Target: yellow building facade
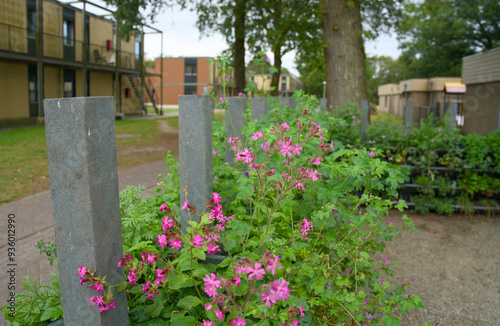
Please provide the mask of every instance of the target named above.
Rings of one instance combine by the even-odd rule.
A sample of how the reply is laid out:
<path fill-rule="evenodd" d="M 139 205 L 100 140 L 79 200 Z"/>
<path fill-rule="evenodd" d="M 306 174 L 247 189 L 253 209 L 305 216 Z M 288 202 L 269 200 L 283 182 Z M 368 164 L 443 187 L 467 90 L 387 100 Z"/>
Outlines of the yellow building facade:
<path fill-rule="evenodd" d="M 143 66 L 143 33 L 132 34 L 127 42 L 117 37 L 116 24 L 111 20 L 93 14 L 87 10 L 92 5 L 89 1 L 81 8 L 51 0 L 0 0 L 0 126 L 8 126 L 16 120 L 31 122 L 43 116 L 43 99 L 54 98 L 92 96 L 115 96 L 115 114 L 122 114 L 143 109 L 144 97 L 141 81 L 144 77 Z"/>

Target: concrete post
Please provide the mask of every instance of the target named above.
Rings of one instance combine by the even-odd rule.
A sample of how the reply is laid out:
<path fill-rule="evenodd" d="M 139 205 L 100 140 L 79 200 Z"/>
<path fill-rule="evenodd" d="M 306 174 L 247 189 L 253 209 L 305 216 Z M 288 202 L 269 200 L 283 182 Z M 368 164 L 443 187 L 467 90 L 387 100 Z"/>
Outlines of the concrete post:
<path fill-rule="evenodd" d="M 246 112 L 247 106 L 247 99 L 244 97 L 228 97 L 228 109 L 231 120 L 234 127 L 234 131 L 228 118 L 227 114 L 225 119 L 226 131 L 226 135 L 229 137 L 238 137 L 242 143 L 245 143 L 245 137 L 240 133 L 243 127 L 247 121 L 242 115 Z M 225 156 L 225 161 L 231 166 L 235 167 L 234 158 L 234 151 L 230 149 L 226 149 Z M 236 135 L 234 134 L 236 131 Z"/>
<path fill-rule="evenodd" d="M 497 110 L 497 122 L 495 131 L 496 130 L 500 130 L 500 103 Z"/>
<path fill-rule="evenodd" d="M 409 132 L 413 122 L 413 108 L 414 106 L 413 101 L 407 101 L 404 108 L 404 119 L 405 133 Z"/>
<path fill-rule="evenodd" d="M 327 110 L 326 111 L 327 103 L 327 99 L 325 98 L 321 98 L 320 101 L 320 108 L 315 112 L 326 112 Z"/>
<path fill-rule="evenodd" d="M 452 103 L 448 103 L 448 109 L 449 123 L 450 129 L 456 128 L 457 121 L 456 117 L 457 118 L 458 105 L 460 105 L 456 102 L 450 102 Z"/>
<path fill-rule="evenodd" d="M 182 206 L 186 199 L 184 190 L 187 185 L 189 205 L 194 206 L 199 214 L 205 209 L 207 200 L 212 199 L 213 181 L 212 138 L 212 116 L 213 104 L 212 97 L 208 95 L 189 95 L 185 96 L 179 96 L 179 163 L 180 185 L 180 202 Z M 184 233 L 190 219 L 188 211 L 186 209 L 181 211 L 181 228 Z"/>
<path fill-rule="evenodd" d="M 90 303 L 90 297 L 97 294 L 93 289 L 80 285 L 78 270 L 82 264 L 88 268 L 97 271 L 97 276 L 106 276 L 106 281 L 113 285 L 125 280 L 123 267 L 118 269 L 116 265 L 123 256 L 118 184 L 113 97 L 48 99 L 44 101 L 47 150 L 52 204 L 64 318 L 65 325 L 128 325 L 128 316 L 126 296 L 125 292 L 115 293 L 116 307 L 103 313 Z"/>
<path fill-rule="evenodd" d="M 366 142 L 366 130 L 368 126 L 369 122 L 368 117 L 369 113 L 368 102 L 367 100 L 362 100 L 361 103 L 361 118 L 360 129 L 361 139 Z"/>
<path fill-rule="evenodd" d="M 254 98 L 250 98 L 251 110 L 252 114 L 251 116 L 251 120 L 259 120 L 263 118 L 268 113 L 270 108 L 265 97 L 252 97 Z"/>

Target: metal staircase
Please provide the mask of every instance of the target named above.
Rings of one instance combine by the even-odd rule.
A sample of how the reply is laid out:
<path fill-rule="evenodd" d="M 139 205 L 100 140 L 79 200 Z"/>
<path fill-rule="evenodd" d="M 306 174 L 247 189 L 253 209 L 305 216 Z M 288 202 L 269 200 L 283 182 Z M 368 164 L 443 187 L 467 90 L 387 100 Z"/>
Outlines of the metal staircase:
<path fill-rule="evenodd" d="M 155 110 L 156 114 L 159 114 L 159 111 L 155 103 L 155 101 L 149 88 L 146 84 L 141 82 L 141 78 L 140 75 L 127 75 L 130 81 L 135 93 L 139 99 L 143 99 L 141 92 L 141 84 L 142 84 L 145 91 L 145 95 L 147 95 Z M 145 101 L 141 101 L 142 107 L 146 114 L 147 116 L 147 111 L 144 105 Z"/>

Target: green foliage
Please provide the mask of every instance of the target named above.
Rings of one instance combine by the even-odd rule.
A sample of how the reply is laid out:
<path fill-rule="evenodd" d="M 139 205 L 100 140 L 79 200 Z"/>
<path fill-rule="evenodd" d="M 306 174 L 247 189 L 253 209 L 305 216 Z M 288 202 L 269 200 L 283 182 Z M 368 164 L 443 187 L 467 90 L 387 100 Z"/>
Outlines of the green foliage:
<path fill-rule="evenodd" d="M 24 292 L 18 293 L 15 297 L 15 314 L 13 318 L 10 314 L 11 312 L 6 305 L 0 309 L 4 314 L 7 321 L 11 322 L 11 326 L 39 326 L 46 325 L 55 320 L 62 319 L 63 315 L 59 282 L 59 277 L 56 271 L 51 273 L 52 280 L 50 285 L 38 285 L 37 277 L 32 280 L 27 274 L 26 279 L 20 282 L 23 287 Z"/>
<path fill-rule="evenodd" d="M 47 255 L 47 259 L 49 262 L 51 266 L 55 263 L 57 266 L 57 260 L 56 245 L 54 239 L 54 237 L 50 237 L 48 242 L 44 242 L 43 238 L 34 245 L 39 249 L 40 253 L 40 254 L 44 254 Z"/>
<path fill-rule="evenodd" d="M 462 57 L 493 48 L 500 45 L 500 30 L 497 25 L 500 18 L 500 4 L 494 0 L 484 0 L 476 1 L 462 0 L 442 1 L 426 0 L 418 3 L 408 3 L 404 19 L 398 27 L 401 48 L 403 52 L 401 60 L 407 67 L 408 72 L 404 78 L 425 78 L 439 76 L 460 76 Z"/>

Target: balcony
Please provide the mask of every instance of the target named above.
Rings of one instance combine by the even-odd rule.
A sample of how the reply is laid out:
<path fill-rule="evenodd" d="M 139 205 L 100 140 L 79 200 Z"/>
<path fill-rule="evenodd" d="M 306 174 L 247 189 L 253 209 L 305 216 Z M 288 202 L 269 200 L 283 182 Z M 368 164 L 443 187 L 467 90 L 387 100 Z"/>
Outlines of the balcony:
<path fill-rule="evenodd" d="M 26 28 L 0 23 L 0 57 L 14 59 L 20 59 L 30 61 L 37 61 L 36 44 L 36 33 Z M 77 67 L 83 65 L 82 58 L 82 50 L 83 42 L 80 40 L 67 39 L 62 36 L 48 33 L 43 33 L 43 61 L 46 62 L 72 65 Z M 116 49 L 108 49 L 107 44 L 99 44 L 87 43 L 87 64 L 93 68 L 105 70 L 114 70 L 116 66 Z M 119 69 L 138 71 L 140 70 L 140 61 L 133 52 L 120 51 L 119 58 Z"/>

